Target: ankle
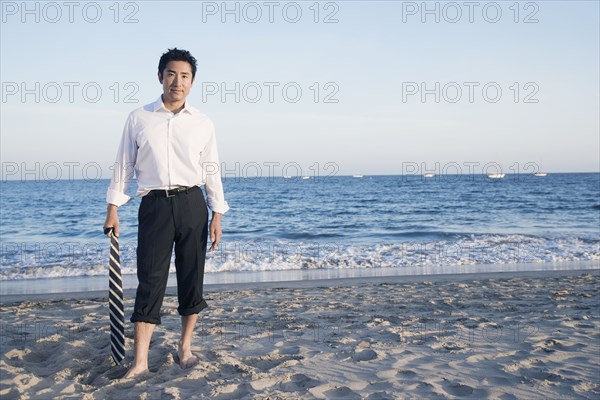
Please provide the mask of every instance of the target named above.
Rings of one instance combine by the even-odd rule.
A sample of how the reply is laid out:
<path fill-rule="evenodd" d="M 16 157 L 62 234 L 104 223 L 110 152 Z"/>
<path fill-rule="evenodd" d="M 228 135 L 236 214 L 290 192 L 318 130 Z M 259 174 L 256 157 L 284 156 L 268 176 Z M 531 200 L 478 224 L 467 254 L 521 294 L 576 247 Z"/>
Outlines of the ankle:
<path fill-rule="evenodd" d="M 132 364 L 131 369 L 141 370 L 145 370 L 148 369 L 148 364 L 147 360 L 145 361 L 138 361 L 134 359 Z"/>

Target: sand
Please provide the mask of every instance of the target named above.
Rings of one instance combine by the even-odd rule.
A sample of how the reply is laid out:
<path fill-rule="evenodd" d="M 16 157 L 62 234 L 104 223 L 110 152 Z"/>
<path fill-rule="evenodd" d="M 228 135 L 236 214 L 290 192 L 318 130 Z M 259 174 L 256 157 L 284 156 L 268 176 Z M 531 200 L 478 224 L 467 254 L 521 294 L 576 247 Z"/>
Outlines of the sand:
<path fill-rule="evenodd" d="M 5 399 L 188 399 L 192 398 L 323 399 L 449 398 L 540 399 L 600 399 L 600 353 L 599 270 L 579 271 L 491 274 L 431 277 L 324 280 L 312 282 L 259 285 L 246 284 L 205 288 L 209 307 L 201 315 L 192 350 L 201 357 L 200 363 L 184 371 L 175 362 L 180 323 L 176 297 L 166 296 L 161 324 L 154 333 L 150 353 L 150 373 L 132 380 L 120 380 L 133 357 L 132 325 L 127 323 L 127 356 L 122 365 L 115 366 L 110 359 L 108 311 L 106 298 L 26 300 L 2 304 L 0 398 Z M 130 297 L 125 303 L 129 314 L 134 302 Z"/>

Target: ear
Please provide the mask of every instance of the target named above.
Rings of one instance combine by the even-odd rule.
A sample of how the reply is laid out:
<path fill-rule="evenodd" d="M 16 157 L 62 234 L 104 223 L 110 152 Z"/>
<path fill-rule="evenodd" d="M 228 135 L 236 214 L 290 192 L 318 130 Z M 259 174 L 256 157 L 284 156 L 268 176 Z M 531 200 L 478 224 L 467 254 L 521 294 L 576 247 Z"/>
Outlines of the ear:
<path fill-rule="evenodd" d="M 163 74 L 160 72 L 158 72 L 158 78 L 160 83 L 163 84 Z"/>

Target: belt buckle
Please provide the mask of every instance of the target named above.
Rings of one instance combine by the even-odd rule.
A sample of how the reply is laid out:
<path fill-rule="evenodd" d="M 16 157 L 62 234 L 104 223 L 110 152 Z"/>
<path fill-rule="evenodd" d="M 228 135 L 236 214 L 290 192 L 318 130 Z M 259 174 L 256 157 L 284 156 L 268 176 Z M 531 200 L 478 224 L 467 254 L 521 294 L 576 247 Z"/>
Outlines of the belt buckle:
<path fill-rule="evenodd" d="M 174 194 L 169 194 L 169 190 L 167 189 L 165 189 L 165 194 L 166 196 L 164 197 L 168 198 L 173 197 L 176 195 Z"/>

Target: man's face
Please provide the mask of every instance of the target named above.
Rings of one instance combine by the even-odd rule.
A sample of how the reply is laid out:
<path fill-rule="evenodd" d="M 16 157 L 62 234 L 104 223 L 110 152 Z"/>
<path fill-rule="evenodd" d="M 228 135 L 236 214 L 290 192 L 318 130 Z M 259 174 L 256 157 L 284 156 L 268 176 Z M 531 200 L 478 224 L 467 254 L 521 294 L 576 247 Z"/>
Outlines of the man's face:
<path fill-rule="evenodd" d="M 163 101 L 168 102 L 175 102 L 184 101 L 188 95 L 193 84 L 192 69 L 190 63 L 183 61 L 170 61 L 162 72 L 162 77 L 159 73 L 159 80 L 163 87 Z"/>

